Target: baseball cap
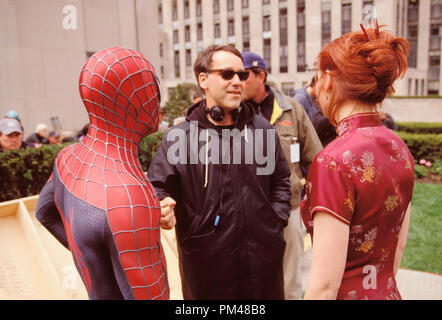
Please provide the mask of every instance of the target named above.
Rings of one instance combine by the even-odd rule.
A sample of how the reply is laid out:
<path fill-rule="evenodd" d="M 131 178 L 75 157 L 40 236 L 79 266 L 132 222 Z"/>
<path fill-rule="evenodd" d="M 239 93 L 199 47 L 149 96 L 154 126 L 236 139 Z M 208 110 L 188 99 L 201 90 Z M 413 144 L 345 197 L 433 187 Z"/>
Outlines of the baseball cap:
<path fill-rule="evenodd" d="M 7 118 L 5 118 L 0 121 L 0 132 L 6 135 L 8 135 L 14 132 L 24 133 L 23 132 L 22 128 L 19 122 L 15 119 Z"/>
<path fill-rule="evenodd" d="M 6 113 L 5 117 L 12 118 L 13 118 L 19 121 L 20 120 L 19 115 L 15 110 L 11 110 L 7 113 Z"/>
<path fill-rule="evenodd" d="M 266 65 L 264 60 L 257 54 L 252 52 L 243 52 L 242 54 L 244 66 L 245 69 L 254 68 L 266 69 Z"/>

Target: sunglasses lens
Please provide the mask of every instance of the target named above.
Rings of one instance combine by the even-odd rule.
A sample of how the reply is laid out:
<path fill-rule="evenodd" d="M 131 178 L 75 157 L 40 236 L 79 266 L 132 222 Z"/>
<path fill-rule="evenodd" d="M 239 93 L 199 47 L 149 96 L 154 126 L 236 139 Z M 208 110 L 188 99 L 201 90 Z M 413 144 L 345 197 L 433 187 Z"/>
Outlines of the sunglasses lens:
<path fill-rule="evenodd" d="M 225 70 L 223 71 L 222 71 L 221 75 L 223 79 L 228 80 L 232 79 L 234 77 L 235 73 L 233 70 Z"/>
<path fill-rule="evenodd" d="M 241 71 L 237 73 L 239 77 L 240 81 L 244 81 L 248 79 L 249 75 L 249 72 L 247 71 Z"/>

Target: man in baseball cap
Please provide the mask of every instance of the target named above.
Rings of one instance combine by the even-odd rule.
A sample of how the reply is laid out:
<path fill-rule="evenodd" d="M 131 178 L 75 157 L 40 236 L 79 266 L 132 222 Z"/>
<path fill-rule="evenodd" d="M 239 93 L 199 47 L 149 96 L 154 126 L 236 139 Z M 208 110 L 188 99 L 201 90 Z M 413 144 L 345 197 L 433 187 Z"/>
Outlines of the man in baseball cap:
<path fill-rule="evenodd" d="M 8 150 L 13 150 L 28 147 L 23 141 L 23 130 L 20 122 L 15 119 L 9 118 L 5 118 L 0 121 L 0 152 Z"/>
<path fill-rule="evenodd" d="M 303 255 L 303 240 L 305 232 L 302 225 L 299 208 L 301 197 L 301 193 L 305 183 L 302 171 L 303 167 L 306 171 L 318 152 L 322 149 L 322 145 L 310 120 L 303 107 L 296 101 L 275 88 L 269 86 L 266 82 L 267 76 L 266 63 L 259 55 L 253 52 L 242 52 L 244 68 L 249 72 L 249 76 L 245 82 L 245 89 L 243 93 L 243 99 L 253 106 L 256 112 L 268 120 L 275 128 L 280 136 L 281 145 L 289 167 L 292 197 L 290 202 L 291 210 L 288 224 L 283 231 L 286 244 L 283 263 L 285 300 L 301 299 L 302 293 L 301 260 L 309 257 Z"/>

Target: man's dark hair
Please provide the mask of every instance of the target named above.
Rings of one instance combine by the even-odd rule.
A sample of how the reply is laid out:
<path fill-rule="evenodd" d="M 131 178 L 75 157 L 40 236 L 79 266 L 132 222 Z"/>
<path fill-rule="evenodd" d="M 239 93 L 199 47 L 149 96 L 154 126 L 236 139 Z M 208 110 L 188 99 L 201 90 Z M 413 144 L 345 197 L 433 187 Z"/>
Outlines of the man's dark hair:
<path fill-rule="evenodd" d="M 317 78 L 317 74 L 315 74 L 312 78 L 309 84 L 308 83 L 308 87 L 310 87 L 314 88 L 316 84 Z"/>
<path fill-rule="evenodd" d="M 251 70 L 255 75 L 260 74 L 258 73 L 263 72 L 265 73 L 264 84 L 266 84 L 267 80 L 267 76 L 268 74 L 266 70 L 264 69 L 253 67 L 251 68 L 247 68 L 247 70 Z"/>
<path fill-rule="evenodd" d="M 198 83 L 198 77 L 201 72 L 207 72 L 210 68 L 211 63 L 212 61 L 212 57 L 215 52 L 221 51 L 225 51 L 233 53 L 237 56 L 243 61 L 242 55 L 235 47 L 228 45 L 212 45 L 202 51 L 198 56 L 195 61 L 194 66 L 194 74 Z"/>

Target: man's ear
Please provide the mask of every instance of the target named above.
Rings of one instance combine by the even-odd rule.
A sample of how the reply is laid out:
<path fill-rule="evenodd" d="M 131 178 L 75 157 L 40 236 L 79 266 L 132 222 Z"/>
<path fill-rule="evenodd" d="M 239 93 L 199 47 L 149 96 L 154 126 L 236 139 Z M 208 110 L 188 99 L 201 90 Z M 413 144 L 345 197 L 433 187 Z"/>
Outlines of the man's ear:
<path fill-rule="evenodd" d="M 202 90 L 206 90 L 208 88 L 207 83 L 207 73 L 201 72 L 198 76 L 198 81 L 199 85 Z"/>

